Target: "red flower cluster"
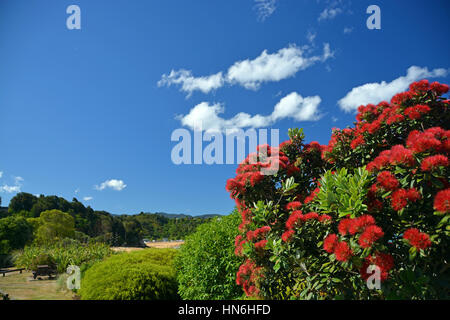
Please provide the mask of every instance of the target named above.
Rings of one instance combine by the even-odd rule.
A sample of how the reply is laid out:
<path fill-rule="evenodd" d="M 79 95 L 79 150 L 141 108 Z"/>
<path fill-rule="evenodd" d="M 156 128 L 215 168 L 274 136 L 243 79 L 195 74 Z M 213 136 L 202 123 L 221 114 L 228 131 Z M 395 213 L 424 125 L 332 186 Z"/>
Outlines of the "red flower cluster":
<path fill-rule="evenodd" d="M 369 225 L 360 236 L 358 240 L 359 245 L 363 248 L 368 248 L 372 247 L 373 244 L 384 235 L 384 233 L 381 228 L 375 225 Z"/>
<path fill-rule="evenodd" d="M 407 190 L 402 188 L 400 188 L 393 192 L 390 197 L 391 199 L 391 206 L 394 210 L 398 211 L 402 209 L 407 206 L 408 202 L 408 201 L 413 202 L 417 201 L 417 200 L 421 199 L 421 195 L 420 194 L 415 188 L 411 188 Z"/>
<path fill-rule="evenodd" d="M 377 266 L 380 270 L 380 281 L 384 281 L 388 279 L 389 272 L 394 266 L 394 260 L 392 256 L 388 254 L 378 252 L 373 255 L 366 257 L 364 262 L 360 270 L 361 277 L 366 281 L 367 281 L 369 277 L 374 273 L 368 273 L 368 268 L 371 264 Z"/>
<path fill-rule="evenodd" d="M 242 256 L 243 254 L 243 246 L 246 242 L 245 238 L 244 240 L 242 236 L 243 235 L 237 235 L 235 239 L 235 255 L 238 256 Z"/>
<path fill-rule="evenodd" d="M 327 215 L 320 215 L 315 212 L 310 212 L 304 215 L 301 210 L 294 210 L 286 222 L 286 229 L 282 236 L 282 240 L 286 242 L 290 241 L 295 233 L 295 228 L 300 226 L 300 224 L 305 222 L 309 220 L 316 220 L 323 223 L 332 220 L 331 216 Z"/>
<path fill-rule="evenodd" d="M 267 234 L 271 229 L 269 226 L 263 226 L 253 231 L 251 230 L 247 232 L 246 236 L 248 241 L 253 241 L 258 240 L 265 237 Z"/>
<path fill-rule="evenodd" d="M 268 241 L 269 240 L 261 240 L 257 242 L 256 241 L 255 246 L 256 250 L 263 250 L 265 248 Z"/>
<path fill-rule="evenodd" d="M 242 286 L 247 296 L 254 296 L 258 295 L 259 291 L 257 285 L 257 281 L 262 275 L 262 267 L 257 267 L 255 263 L 251 260 L 247 259 L 244 264 L 241 265 L 237 273 L 236 278 L 236 283 Z"/>
<path fill-rule="evenodd" d="M 450 130 L 445 130 L 439 127 L 434 127 L 426 130 L 422 132 L 415 130 L 411 131 L 407 139 L 406 144 L 410 150 L 414 153 L 421 153 L 427 151 L 433 151 L 437 152 L 450 153 Z"/>
<path fill-rule="evenodd" d="M 384 189 L 388 191 L 392 191 L 399 187 L 399 183 L 395 176 L 389 171 L 383 171 L 378 174 L 377 179 L 378 185 L 382 187 Z"/>
<path fill-rule="evenodd" d="M 320 191 L 320 188 L 317 188 L 313 190 L 310 195 L 305 198 L 304 200 L 304 204 L 307 204 L 314 200 L 317 195 Z"/>
<path fill-rule="evenodd" d="M 444 213 L 450 213 L 450 188 L 447 188 L 447 189 L 439 191 L 435 197 L 434 202 L 434 209 L 439 212 Z"/>
<path fill-rule="evenodd" d="M 430 107 L 426 105 L 417 105 L 415 106 L 406 108 L 404 112 L 404 114 L 413 120 L 419 119 L 422 115 L 427 113 L 431 111 Z"/>
<path fill-rule="evenodd" d="M 343 262 L 348 261 L 351 257 L 353 255 L 353 251 L 350 248 L 347 242 L 343 241 L 341 241 L 336 244 L 334 252 L 335 255 L 337 260 Z"/>
<path fill-rule="evenodd" d="M 380 153 L 376 158 L 367 165 L 367 169 L 369 172 L 373 172 L 376 170 L 380 170 L 391 165 L 401 165 L 410 166 L 414 165 L 415 161 L 412 151 L 408 149 L 401 145 L 396 145 L 389 150 L 385 150 Z"/>
<path fill-rule="evenodd" d="M 385 234 L 380 227 L 375 225 L 375 219 L 370 215 L 363 215 L 356 218 L 346 218 L 340 221 L 338 228 L 339 233 L 344 236 L 348 234 L 353 235 L 361 233 L 358 240 L 359 245 L 364 248 L 369 248 L 379 239 Z"/>
<path fill-rule="evenodd" d="M 430 156 L 423 159 L 421 166 L 422 171 L 431 171 L 440 166 L 446 167 L 450 164 L 449 163 L 448 157 L 439 154 L 439 155 Z"/>
<path fill-rule="evenodd" d="M 286 205 L 286 209 L 289 210 L 294 210 L 300 208 L 302 205 L 303 204 L 299 201 L 295 201 L 291 202 Z"/>
<path fill-rule="evenodd" d="M 323 249 L 329 253 L 334 253 L 336 257 L 337 260 L 343 262 L 348 261 L 353 254 L 353 253 L 349 246 L 347 242 L 343 241 L 339 241 L 338 235 L 334 234 L 329 234 L 324 240 Z"/>
<path fill-rule="evenodd" d="M 430 237 L 425 233 L 420 232 L 418 229 L 414 228 L 410 228 L 404 232 L 403 238 L 407 240 L 410 244 L 412 246 L 418 249 L 425 249 L 431 246 L 431 244 Z"/>

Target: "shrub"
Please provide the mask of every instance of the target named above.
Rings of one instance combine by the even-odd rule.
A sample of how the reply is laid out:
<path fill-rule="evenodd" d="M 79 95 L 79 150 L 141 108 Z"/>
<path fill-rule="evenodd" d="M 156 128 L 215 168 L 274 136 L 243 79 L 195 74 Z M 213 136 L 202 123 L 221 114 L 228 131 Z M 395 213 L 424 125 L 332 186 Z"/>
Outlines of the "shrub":
<path fill-rule="evenodd" d="M 234 255 L 234 249 L 233 242 L 238 233 L 238 226 L 240 222 L 240 217 L 236 210 L 231 215 L 217 218 L 210 222 L 199 226 L 195 233 L 187 237 L 185 244 L 181 247 L 180 252 L 177 256 L 176 260 L 177 276 L 179 284 L 179 291 L 180 295 L 183 299 L 206 300 L 236 299 L 242 296 L 242 289 L 236 284 L 235 275 L 239 267 L 240 259 Z"/>
<path fill-rule="evenodd" d="M 81 282 L 81 286 L 79 293 L 84 300 L 156 300 L 160 299 L 167 300 L 178 298 L 177 289 L 176 273 L 172 263 L 176 253 L 176 249 L 144 249 L 144 250 L 127 253 L 121 253 L 110 257 L 101 262 L 95 264 L 87 270 Z"/>
<path fill-rule="evenodd" d="M 30 245 L 32 246 L 27 246 L 22 250 L 17 251 L 14 253 L 15 265 L 25 268 L 29 270 L 33 270 L 33 260 L 40 256 L 45 255 L 49 256 L 53 261 L 56 267 L 58 273 L 64 273 L 69 265 L 74 265 L 82 267 L 85 264 L 99 261 L 112 254 L 114 252 L 106 245 L 101 243 L 93 244 L 83 244 L 71 239 L 62 240 L 52 245 L 42 246 Z M 49 263 L 41 263 L 45 265 Z"/>
<path fill-rule="evenodd" d="M 47 265 L 51 268 L 56 268 L 56 263 L 53 257 L 50 255 L 46 253 L 42 253 L 32 258 L 31 263 L 30 269 L 35 271 L 36 269 L 37 271 L 37 266 L 42 265 Z"/>
<path fill-rule="evenodd" d="M 305 144 L 302 130 L 289 130 L 289 139 L 278 147 L 260 146 L 239 165 L 236 177 L 227 181 L 226 189 L 235 200 L 241 215 L 240 235 L 236 238 L 236 252 L 243 260 L 235 279 L 249 296 L 282 299 L 290 298 L 313 299 L 399 299 L 448 299 L 450 230 L 450 185 L 449 181 L 450 125 L 449 100 L 441 96 L 449 90 L 448 86 L 423 80 L 411 84 L 409 91 L 397 94 L 388 102 L 359 107 L 354 127 L 333 130 L 329 145 L 321 145 L 316 142 Z M 369 290 L 365 283 L 372 276 L 367 271 L 372 264 L 380 269 L 381 290 Z M 275 163 L 280 167 L 273 175 L 262 175 L 261 171 Z"/>

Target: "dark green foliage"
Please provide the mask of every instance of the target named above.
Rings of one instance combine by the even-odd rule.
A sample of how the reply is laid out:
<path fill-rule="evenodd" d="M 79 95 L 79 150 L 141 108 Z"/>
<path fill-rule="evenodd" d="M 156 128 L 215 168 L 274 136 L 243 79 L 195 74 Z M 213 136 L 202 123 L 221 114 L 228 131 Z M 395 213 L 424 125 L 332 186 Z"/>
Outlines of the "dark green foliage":
<path fill-rule="evenodd" d="M 234 240 L 238 233 L 238 228 L 240 221 L 240 215 L 235 211 L 230 215 L 217 218 L 210 222 L 199 226 L 197 231 L 193 234 L 187 237 L 185 244 L 181 247 L 180 252 L 176 259 L 177 276 L 179 283 L 179 293 L 183 299 L 207 300 L 236 299 L 242 296 L 242 289 L 236 285 L 236 274 L 240 265 L 241 259 L 235 256 L 234 251 Z"/>
<path fill-rule="evenodd" d="M 80 296 L 85 300 L 169 300 L 178 298 L 176 277 L 173 265 L 173 260 L 176 253 L 175 249 L 144 249 L 144 250 L 127 253 L 123 253 L 112 256 L 101 262 L 95 264 L 86 271 L 81 283 Z"/>
<path fill-rule="evenodd" d="M 18 216 L 11 216 L 6 218 L 0 219 L 0 267 L 6 267 L 10 265 L 10 259 L 9 255 L 11 251 L 16 249 L 23 248 L 27 243 L 31 241 L 32 237 L 32 226 L 27 222 L 25 218 Z"/>

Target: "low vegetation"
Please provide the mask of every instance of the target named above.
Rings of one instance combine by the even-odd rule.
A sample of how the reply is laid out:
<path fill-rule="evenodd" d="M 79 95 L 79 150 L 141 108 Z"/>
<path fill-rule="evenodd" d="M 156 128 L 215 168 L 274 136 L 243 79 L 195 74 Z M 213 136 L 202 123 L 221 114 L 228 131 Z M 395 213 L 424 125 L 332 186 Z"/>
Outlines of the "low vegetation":
<path fill-rule="evenodd" d="M 234 255 L 234 239 L 237 235 L 240 222 L 239 214 L 235 211 L 231 215 L 217 218 L 208 223 L 201 225 L 195 233 L 187 237 L 185 244 L 181 246 L 180 251 L 176 258 L 176 265 L 178 273 L 179 293 L 183 299 L 206 300 L 236 299 L 242 296 L 242 290 L 236 283 L 235 276 L 240 264 L 240 259 Z"/>
<path fill-rule="evenodd" d="M 167 300 L 178 299 L 176 273 L 173 264 L 173 260 L 176 253 L 176 249 L 143 249 L 145 250 L 117 254 L 95 264 L 87 271 L 82 279 L 81 286 L 79 293 L 84 300 L 155 300 L 162 299 Z"/>

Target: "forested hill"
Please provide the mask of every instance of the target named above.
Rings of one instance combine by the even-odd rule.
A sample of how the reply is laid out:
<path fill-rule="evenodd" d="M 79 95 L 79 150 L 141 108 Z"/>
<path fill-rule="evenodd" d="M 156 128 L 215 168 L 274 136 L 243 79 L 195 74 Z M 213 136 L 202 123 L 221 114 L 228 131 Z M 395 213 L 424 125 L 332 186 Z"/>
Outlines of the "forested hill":
<path fill-rule="evenodd" d="M 49 210 L 59 210 L 70 214 L 75 219 L 75 227 L 78 237 L 84 239 L 93 239 L 107 242 L 112 245 L 118 246 L 123 245 L 138 245 L 142 243 L 142 239 L 156 240 L 165 238 L 170 239 L 183 239 L 189 234 L 195 231 L 198 225 L 211 220 L 214 215 L 193 216 L 182 214 L 152 213 L 144 213 L 129 215 L 114 215 L 105 211 L 98 211 L 93 209 L 89 206 L 86 207 L 75 198 L 71 201 L 55 196 L 46 196 L 42 195 L 38 197 L 31 194 L 22 192 L 13 197 L 10 202 L 7 210 L 0 209 L 0 219 L 12 215 L 18 215 L 28 218 L 38 218 L 42 212 Z"/>

